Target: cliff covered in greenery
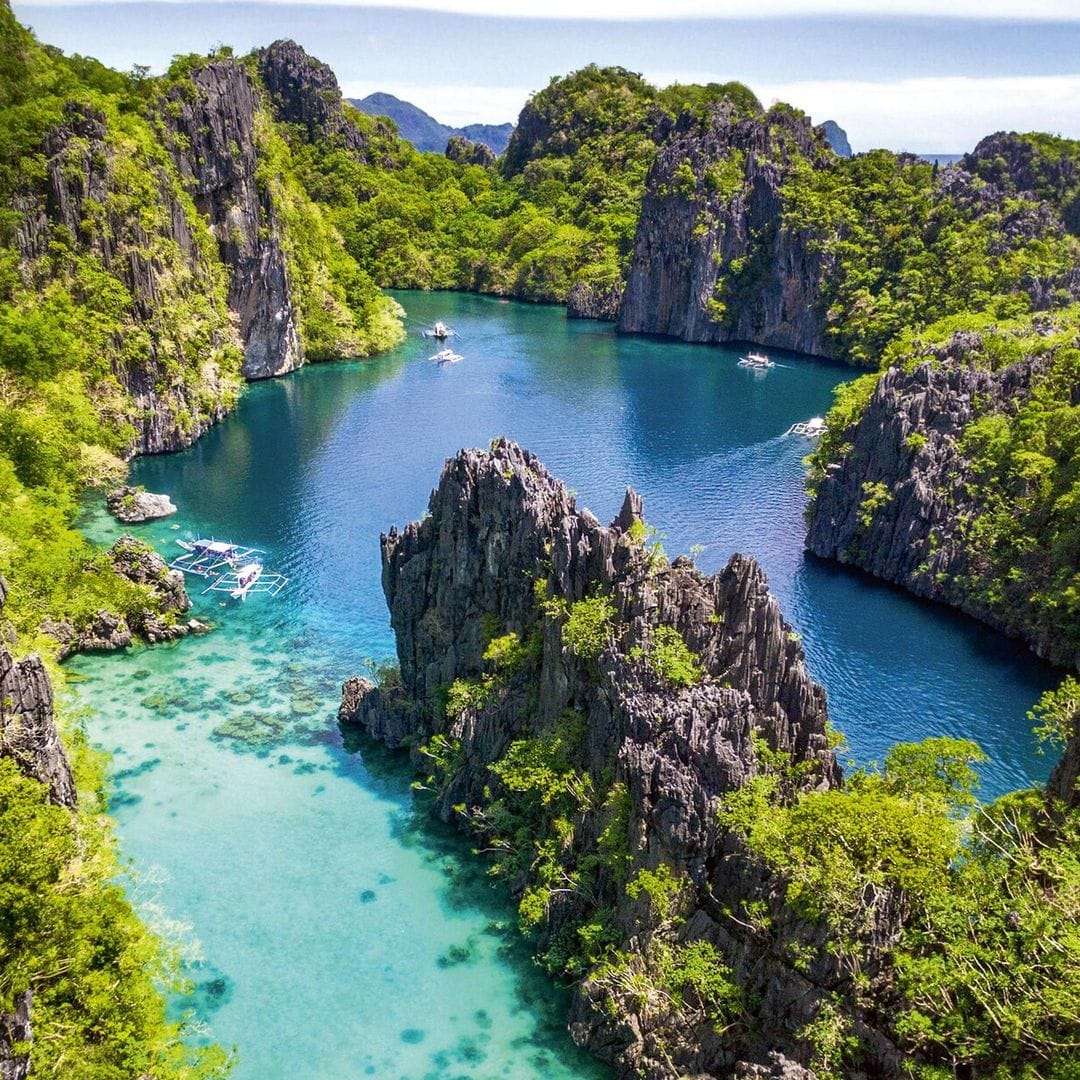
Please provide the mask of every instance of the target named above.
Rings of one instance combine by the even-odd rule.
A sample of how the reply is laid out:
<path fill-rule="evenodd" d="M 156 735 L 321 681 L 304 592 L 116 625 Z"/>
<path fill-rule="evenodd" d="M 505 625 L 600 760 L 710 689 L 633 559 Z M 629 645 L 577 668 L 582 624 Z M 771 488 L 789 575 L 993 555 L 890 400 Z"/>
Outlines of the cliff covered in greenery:
<path fill-rule="evenodd" d="M 313 122 L 330 137 L 342 108 L 332 75 L 316 88 L 280 75 L 288 59 L 241 62 L 227 54 L 178 59 L 164 78 L 119 74 L 85 57 L 65 57 L 37 41 L 0 5 L 0 534 L 0 570 L 13 586 L 7 614 L 31 643 L 45 616 L 82 630 L 100 610 L 123 611 L 126 588 L 71 527 L 80 490 L 122 477 L 124 458 L 188 446 L 234 406 L 244 380 L 290 371 L 308 359 L 363 356 L 396 343 L 402 334 L 397 310 L 349 256 L 339 235 L 299 180 L 279 116 L 292 100 L 325 102 Z"/>
<path fill-rule="evenodd" d="M 1069 668 L 1080 665 L 1080 309 L 1075 307 L 1007 321 L 975 316 L 948 320 L 898 340 L 887 353 L 888 370 L 881 376 L 867 376 L 845 387 L 829 418 L 829 432 L 812 457 L 808 545 L 817 554 L 853 564 L 903 585 L 920 596 L 947 602 L 1027 642 L 1039 654 Z"/>
<path fill-rule="evenodd" d="M 383 579 L 401 665 L 376 687 L 358 678 L 345 685 L 341 718 L 391 745 L 408 749 L 433 812 L 467 830 L 519 903 L 521 925 L 545 968 L 575 988 L 569 1026 L 574 1038 L 628 1077 L 815 1077 L 1072 1076 L 1080 1053 L 1080 957 L 1075 748 L 1065 757 L 1048 793 L 1022 791 L 984 808 L 972 796 L 982 752 L 971 742 L 942 738 L 892 747 L 881 766 L 840 778 L 822 690 L 807 678 L 801 650 L 753 562 L 736 555 L 720 574 L 707 579 L 685 557 L 669 562 L 650 539 L 634 493 L 606 530 L 529 453 L 498 439 L 489 452 L 463 451 L 447 464 L 424 519 L 383 537 Z M 1043 703 L 1042 730 L 1075 739 L 1075 692 Z"/>

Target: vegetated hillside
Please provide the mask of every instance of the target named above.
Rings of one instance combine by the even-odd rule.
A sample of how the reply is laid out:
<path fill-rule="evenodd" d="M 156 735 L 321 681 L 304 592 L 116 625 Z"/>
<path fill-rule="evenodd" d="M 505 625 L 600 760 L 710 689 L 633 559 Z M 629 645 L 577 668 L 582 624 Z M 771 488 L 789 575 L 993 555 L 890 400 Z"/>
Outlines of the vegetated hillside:
<path fill-rule="evenodd" d="M 963 157 L 964 167 L 1010 194 L 1028 194 L 1051 203 L 1058 211 L 1066 227 L 1074 234 L 1080 234 L 1080 142 L 1043 133 L 998 132 L 981 140 L 972 152 Z"/>
<path fill-rule="evenodd" d="M 1080 686 L 1046 698 L 1039 710 L 1040 727 L 1051 738 L 1073 737 L 1047 791 L 1019 792 L 981 808 L 972 794 L 982 753 L 972 742 L 942 738 L 893 746 L 881 766 L 840 778 L 822 690 L 807 678 L 801 651 L 754 561 L 736 555 L 722 572 L 707 579 L 685 557 L 669 562 L 650 536 L 632 491 L 612 527 L 605 529 L 529 453 L 498 439 L 489 452 L 463 451 L 447 464 L 424 519 L 382 538 L 385 588 L 401 669 L 385 671 L 379 688 L 357 678 L 346 683 L 340 718 L 394 747 L 407 747 L 418 772 L 419 799 L 470 834 L 519 903 L 520 923 L 546 970 L 572 985 L 571 1035 L 625 1077 L 814 1077 L 1074 1076 L 1080 1060 L 1080 869 L 1077 864 Z"/>
<path fill-rule="evenodd" d="M 618 293 L 632 243 L 644 177 L 664 131 L 677 113 L 729 95 L 749 103 L 754 96 L 738 84 L 657 88 L 625 69 L 589 67 L 553 81 L 525 106 L 500 168 L 463 165 L 415 153 L 406 145 L 388 146 L 381 164 L 368 166 L 327 153 L 317 144 L 295 153 L 304 163 L 308 190 L 320 191 L 349 250 L 380 285 L 472 289 L 527 299 L 564 302 L 577 284 Z M 611 302 L 602 314 L 614 317 Z"/>
<path fill-rule="evenodd" d="M 513 123 L 495 124 L 476 123 L 457 128 L 441 123 L 417 106 L 387 93 L 376 92 L 362 99 L 348 99 L 350 104 L 368 115 L 389 117 L 395 123 L 399 135 L 420 152 L 444 153 L 451 136 L 458 135 L 489 147 L 497 157 L 504 152 L 514 127 Z"/>
<path fill-rule="evenodd" d="M 81 487 L 117 478 L 130 454 L 184 448 L 233 407 L 244 379 L 290 371 L 306 360 L 363 355 L 395 343 L 402 334 L 394 306 L 353 261 L 326 216 L 301 184 L 270 102 L 319 100 L 322 110 L 312 118 L 329 142 L 349 142 L 340 99 L 326 98 L 334 76 L 313 88 L 287 84 L 289 49 L 270 50 L 261 70 L 228 54 L 178 59 L 163 79 L 120 74 L 84 57 L 67 57 L 36 42 L 3 4 L 0 15 L 4 64 L 0 72 L 0 542 L 0 570 L 13 586 L 7 614 L 32 642 L 42 617 L 53 616 L 81 629 L 103 609 L 116 610 L 124 589 L 107 567 L 87 575 L 92 553 L 70 526 Z"/>

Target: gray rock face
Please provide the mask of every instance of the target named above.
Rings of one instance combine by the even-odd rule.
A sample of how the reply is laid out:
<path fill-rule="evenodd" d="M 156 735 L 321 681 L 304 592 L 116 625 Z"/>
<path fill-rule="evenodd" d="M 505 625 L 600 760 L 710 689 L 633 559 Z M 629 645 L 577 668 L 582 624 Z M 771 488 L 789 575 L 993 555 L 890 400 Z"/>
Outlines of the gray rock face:
<path fill-rule="evenodd" d="M 1048 792 L 1051 797 L 1059 800 L 1072 809 L 1080 806 L 1080 727 L 1074 733 L 1066 747 L 1048 782 Z"/>
<path fill-rule="evenodd" d="M 135 487 L 126 486 L 108 493 L 106 501 L 108 511 L 122 523 L 137 523 L 164 518 L 177 512 L 177 508 L 168 495 L 152 493 Z"/>
<path fill-rule="evenodd" d="M 472 141 L 462 135 L 452 135 L 446 144 L 445 155 L 448 159 L 462 165 L 475 165 L 488 168 L 494 165 L 497 159 L 495 153 L 485 144 Z"/>
<path fill-rule="evenodd" d="M 958 441 L 967 424 L 988 412 L 1011 413 L 1029 394 L 1033 381 L 1046 361 L 1029 359 L 994 372 L 976 367 L 965 357 L 978 343 L 978 336 L 957 334 L 949 347 L 909 372 L 897 367 L 885 372 L 858 422 L 843 439 L 852 448 L 828 468 L 808 509 L 807 547 L 819 556 L 858 566 L 874 575 L 904 586 L 917 596 L 949 604 L 1011 635 L 1021 637 L 1041 656 L 1064 666 L 1080 667 L 1080 650 L 1051 628 L 1030 625 L 1024 593 L 1018 590 L 1012 602 L 991 605 L 983 596 L 996 571 L 974 554 L 964 531 L 983 513 L 978 480 Z"/>
<path fill-rule="evenodd" d="M 220 257 L 230 270 L 229 305 L 237 315 L 244 352 L 243 375 L 250 380 L 276 376 L 296 369 L 304 362 L 296 316 L 273 200 L 258 182 L 255 119 L 258 103 L 258 89 L 245 67 L 234 59 L 212 60 L 191 74 L 191 84 L 179 84 L 168 94 L 164 108 L 165 120 L 177 137 L 172 140 L 172 155 L 181 174 L 188 182 L 199 211 L 206 216 L 218 243 Z"/>
<path fill-rule="evenodd" d="M 606 285 L 590 282 L 577 282 L 571 287 L 567 299 L 567 314 L 569 318 L 592 319 L 613 322 L 617 320 L 624 293 L 624 283 L 619 280 Z"/>
<path fill-rule="evenodd" d="M 309 139 L 329 139 L 362 156 L 367 156 L 367 139 L 345 113 L 341 91 L 335 75 L 329 66 L 309 55 L 301 46 L 290 40 L 279 40 L 256 53 L 260 77 L 268 92 L 276 119 L 305 127 Z"/>
<path fill-rule="evenodd" d="M 27 1044 L 31 1042 L 33 1033 L 30 1021 L 32 994 L 29 989 L 15 996 L 15 1010 L 11 1013 L 0 1013 L 0 1080 L 26 1080 L 30 1075 L 30 1062 L 28 1053 L 15 1053 L 15 1044 Z"/>
<path fill-rule="evenodd" d="M 46 785 L 51 799 L 59 805 L 74 807 L 76 800 L 75 787 L 68 761 L 55 726 L 51 683 L 40 658 L 34 654 L 17 662 L 8 649 L 0 644 L 0 756 L 11 758 L 22 772 Z M 0 1062 L 3 1057 L 3 1041 L 8 1018 L 0 1016 Z M 0 578 L 0 609 L 6 596 L 6 586 Z"/>
<path fill-rule="evenodd" d="M 619 331 L 668 335 L 695 342 L 743 341 L 830 357 L 833 347 L 825 338 L 826 315 L 819 300 L 820 284 L 829 269 L 821 255 L 811 252 L 807 236 L 781 228 L 782 200 L 780 191 L 794 146 L 823 168 L 833 159 L 820 134 L 803 117 L 785 116 L 770 123 L 760 118 L 741 118 L 726 102 L 714 107 L 704 131 L 687 117 L 660 152 L 648 175 L 630 271 L 618 321 Z M 717 284 L 722 271 L 734 262 L 741 267 L 736 288 L 717 298 Z M 710 301 L 723 301 L 723 315 Z M 738 173 L 728 178 L 734 161 Z"/>
<path fill-rule="evenodd" d="M 55 229 L 63 229 L 79 250 L 92 254 L 131 291 L 135 317 L 147 331 L 148 349 L 139 358 L 114 361 L 113 373 L 130 399 L 118 404 L 137 433 L 130 452 L 154 453 L 185 448 L 225 414 L 229 377 L 207 361 L 193 367 L 156 330 L 161 309 L 176 284 L 169 279 L 172 272 L 155 257 L 153 241 L 162 236 L 175 244 L 195 281 L 205 281 L 212 273 L 194 239 L 191 226 L 164 170 L 150 172 L 163 213 L 150 233 L 139 215 L 117 210 L 111 170 L 115 156 L 102 113 L 76 101 L 67 105 L 65 122 L 48 132 L 43 142 L 44 182 L 16 194 L 13 209 L 22 214 L 14 236 L 21 259 L 28 263 L 46 256 Z M 229 339 L 225 326 L 217 345 Z M 102 387 L 103 401 L 110 390 Z"/>
<path fill-rule="evenodd" d="M 753 1010 L 752 1022 L 721 1037 L 705 1016 L 650 1006 L 595 976 L 576 987 L 570 1019 L 572 1036 L 625 1077 L 740 1076 L 810 1077 L 807 1046 L 797 1035 L 831 991 L 849 995 L 857 969 L 873 974 L 897 932 L 898 914 L 890 896 L 868 898 L 877 919 L 857 960 L 832 956 L 822 929 L 802 924 L 784 907 L 782 886 L 721 827 L 718 814 L 725 797 L 760 771 L 753 736 L 807 764 L 807 784 L 825 787 L 840 782 L 839 769 L 827 742 L 825 695 L 807 676 L 802 653 L 754 561 L 736 554 L 722 573 L 706 578 L 684 557 L 668 563 L 652 554 L 641 541 L 641 500 L 631 491 L 613 525 L 603 528 L 532 455 L 502 440 L 488 452 L 464 451 L 447 463 L 425 519 L 382 537 L 383 583 L 397 640 L 402 685 L 386 690 L 356 678 L 345 684 L 340 721 L 360 725 L 390 746 L 408 745 L 419 764 L 418 745 L 440 734 L 458 747 L 431 804 L 443 820 L 475 819 L 500 792 L 492 768 L 514 740 L 543 736 L 572 709 L 585 723 L 573 761 L 600 793 L 614 782 L 626 785 L 629 805 L 626 838 L 633 868 L 669 867 L 688 882 L 687 918 L 678 940 L 709 942 L 732 968 Z M 588 896 L 562 889 L 549 905 L 540 946 L 579 920 L 606 910 L 633 962 L 646 965 L 646 941 L 661 929 L 605 870 Z M 452 680 L 478 677 L 489 637 L 511 631 L 530 643 L 530 659 L 481 704 L 448 719 L 437 703 Z M 562 606 L 601 594 L 609 596 L 616 615 L 596 661 L 579 658 L 567 644 Z M 681 689 L 668 681 L 647 660 L 661 627 L 674 628 L 699 659 L 704 677 Z M 851 1014 L 879 1076 L 899 1076 L 899 1055 L 854 1003 Z M 597 853 L 602 822 L 595 812 L 576 818 L 564 851 L 569 864 Z M 770 936 L 723 915 L 757 901 L 772 919 Z M 791 956 L 813 957 L 795 971 Z"/>

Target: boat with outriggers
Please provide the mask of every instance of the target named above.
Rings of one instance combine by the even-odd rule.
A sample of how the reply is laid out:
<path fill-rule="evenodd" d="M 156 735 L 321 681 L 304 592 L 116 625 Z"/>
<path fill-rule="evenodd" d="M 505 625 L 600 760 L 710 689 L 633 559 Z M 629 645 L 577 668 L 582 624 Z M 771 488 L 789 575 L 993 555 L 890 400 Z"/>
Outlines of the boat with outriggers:
<path fill-rule="evenodd" d="M 183 552 L 169 563 L 170 568 L 208 581 L 203 593 L 216 592 L 228 593 L 232 599 L 244 600 L 251 592 L 277 596 L 289 581 L 286 576 L 266 572 L 260 557 L 266 554 L 264 550 L 227 541 L 201 537 L 192 539 L 176 539 Z"/>
<path fill-rule="evenodd" d="M 798 435 L 813 438 L 823 435 L 827 429 L 826 421 L 821 417 L 813 417 L 806 421 L 798 422 L 792 425 L 785 434 L 790 435 Z"/>
<path fill-rule="evenodd" d="M 430 361 L 440 364 L 458 363 L 463 357 L 448 348 L 443 348 L 430 357 Z"/>
<path fill-rule="evenodd" d="M 765 355 L 760 353 L 751 352 L 739 359 L 738 366 L 758 370 L 766 370 L 775 366 L 775 363 Z"/>
<path fill-rule="evenodd" d="M 453 336 L 456 336 L 456 332 L 446 324 L 440 321 L 436 321 L 432 327 L 423 331 L 423 335 L 429 338 L 433 338 L 441 341 Z"/>

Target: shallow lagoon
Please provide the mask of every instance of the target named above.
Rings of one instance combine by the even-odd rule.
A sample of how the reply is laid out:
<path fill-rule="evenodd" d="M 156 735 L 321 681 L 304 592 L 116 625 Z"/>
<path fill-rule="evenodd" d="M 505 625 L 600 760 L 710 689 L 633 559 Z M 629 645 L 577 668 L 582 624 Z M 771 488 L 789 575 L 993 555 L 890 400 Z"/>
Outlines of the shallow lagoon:
<path fill-rule="evenodd" d="M 217 1039 L 240 1050 L 237 1078 L 601 1077 L 608 1074 L 576 1051 L 563 1030 L 565 1001 L 533 967 L 513 927 L 513 912 L 459 838 L 414 809 L 402 763 L 366 744 L 357 754 L 344 747 L 334 720 L 341 680 L 394 650 L 379 581 L 378 533 L 420 515 L 446 456 L 504 433 L 532 449 L 605 521 L 615 515 L 628 481 L 644 494 L 647 517 L 673 553 L 701 544 L 700 566 L 717 570 L 735 549 L 758 557 L 807 650 L 811 672 L 829 691 L 832 716 L 859 762 L 880 757 L 890 742 L 944 732 L 978 738 L 994 759 L 984 771 L 984 797 L 1043 778 L 1049 762 L 1037 756 L 1024 712 L 1055 675 L 1013 642 L 870 579 L 808 558 L 802 553 L 802 459 L 807 442 L 781 435 L 793 421 L 824 412 L 846 369 L 788 356 L 765 376 L 737 368 L 735 351 L 616 336 L 607 325 L 566 321 L 562 310 L 452 294 L 401 294 L 413 327 L 443 317 L 461 332 L 454 346 L 466 359 L 446 368 L 427 363 L 431 345 L 415 336 L 393 354 L 373 362 L 315 367 L 250 389 L 236 415 L 184 454 L 138 461 L 132 481 L 171 494 L 181 509 L 177 518 L 131 529 L 169 554 L 187 531 L 212 533 L 268 549 L 267 565 L 292 579 L 281 597 L 220 605 L 219 594 L 197 598 L 194 613 L 217 624 L 214 633 L 168 646 L 72 661 L 92 740 L 114 753 L 114 808 L 123 849 L 142 879 L 135 893 L 159 919 L 187 925 L 201 952 L 194 1005 Z M 122 529 L 96 512 L 85 528 L 104 541 Z"/>

